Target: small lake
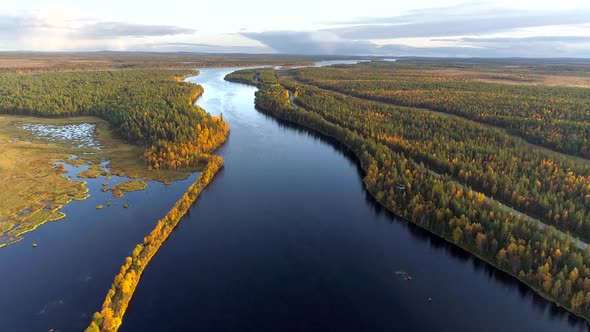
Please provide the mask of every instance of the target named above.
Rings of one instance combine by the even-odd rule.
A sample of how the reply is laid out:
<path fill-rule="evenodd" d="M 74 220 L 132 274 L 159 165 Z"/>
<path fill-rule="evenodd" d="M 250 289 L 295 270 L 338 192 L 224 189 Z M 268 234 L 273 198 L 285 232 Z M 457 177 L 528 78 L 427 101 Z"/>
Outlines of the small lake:
<path fill-rule="evenodd" d="M 31 123 L 24 123 L 19 126 L 19 128 L 32 134 L 38 139 L 48 142 L 58 142 L 67 143 L 75 148 L 88 148 L 98 150 L 102 148 L 94 136 L 96 124 L 86 123 L 63 125 L 55 125 Z"/>
<path fill-rule="evenodd" d="M 384 211 L 364 190 L 361 173 L 353 156 L 336 142 L 299 127 L 260 113 L 254 107 L 254 87 L 223 81 L 224 76 L 237 68 L 202 69 L 200 75 L 187 80 L 203 85 L 205 91 L 198 104 L 212 114 L 221 114 L 231 127 L 230 139 L 219 151 L 225 160 L 225 166 L 147 267 L 119 331 L 505 331 L 587 331 L 587 324 L 537 296 L 521 283 L 429 233 Z"/>

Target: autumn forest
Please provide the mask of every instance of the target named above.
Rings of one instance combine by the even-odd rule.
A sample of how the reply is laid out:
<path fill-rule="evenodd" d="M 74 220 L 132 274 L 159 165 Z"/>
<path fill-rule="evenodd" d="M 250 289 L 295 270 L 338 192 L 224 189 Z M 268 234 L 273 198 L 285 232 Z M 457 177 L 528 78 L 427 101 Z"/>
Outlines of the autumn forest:
<path fill-rule="evenodd" d="M 464 71 L 461 75 L 441 69 L 440 64 L 371 62 L 357 65 L 277 71 L 270 69 L 245 70 L 228 75 L 227 80 L 257 85 L 256 104 L 263 111 L 313 129 L 342 142 L 355 153 L 365 172 L 364 183 L 372 196 L 391 211 L 460 246 L 516 277 L 547 298 L 586 318 L 590 317 L 590 250 L 585 243 L 590 239 L 590 165 L 587 160 L 587 114 L 589 109 L 587 88 L 563 86 L 536 86 L 531 75 L 520 73 L 491 75 L 483 70 L 484 77 L 470 77 L 476 70 Z"/>
<path fill-rule="evenodd" d="M 0 323 L 18 330 L 83 330 L 93 332 L 149 330 L 309 330 L 378 331 L 393 327 L 416 332 L 442 326 L 459 332 L 486 321 L 491 330 L 586 328 L 590 317 L 590 63 L 584 61 L 513 59 L 353 58 L 275 55 L 224 55 L 97 52 L 93 54 L 0 54 L 0 183 L 6 188 L 0 208 L 0 262 L 14 262 L 6 282 L 14 284 L 0 301 Z M 464 319 L 449 322 L 449 316 L 460 312 Z"/>

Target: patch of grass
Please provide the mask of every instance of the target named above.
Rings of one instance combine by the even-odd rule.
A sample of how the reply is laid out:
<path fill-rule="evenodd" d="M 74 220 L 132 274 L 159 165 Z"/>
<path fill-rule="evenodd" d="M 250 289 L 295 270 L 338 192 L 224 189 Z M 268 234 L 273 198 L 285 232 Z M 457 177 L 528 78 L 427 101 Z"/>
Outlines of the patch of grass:
<path fill-rule="evenodd" d="M 47 222 L 54 221 L 64 218 L 65 214 L 55 209 L 46 208 L 42 205 L 38 204 L 35 210 L 25 214 L 17 218 L 14 218 L 3 224 L 4 230 L 2 235 L 0 238 L 0 248 L 17 242 L 22 240 L 22 235 L 28 232 L 34 231 L 36 229 Z"/>
<path fill-rule="evenodd" d="M 92 165 L 90 168 L 84 171 L 80 172 L 77 176 L 80 178 L 97 178 L 100 176 L 107 176 L 109 173 L 105 170 L 103 170 L 100 166 L 96 165 Z"/>
<path fill-rule="evenodd" d="M 127 144 L 113 135 L 107 122 L 93 117 L 59 118 L 52 119 L 21 116 L 0 115 L 0 183 L 0 222 L 0 247 L 19 241 L 24 233 L 34 230 L 42 224 L 49 221 L 64 218 L 63 213 L 59 212 L 61 206 L 75 200 L 82 200 L 90 197 L 84 181 L 73 181 L 64 176 L 65 167 L 55 166 L 55 162 L 60 161 L 77 166 L 92 165 L 84 175 L 91 178 L 103 175 L 110 179 L 110 173 L 100 168 L 99 164 L 105 161 L 110 161 L 108 166 L 113 174 L 160 181 L 171 181 L 188 177 L 192 170 L 178 171 L 161 170 L 156 172 L 148 170 L 143 160 L 143 147 Z M 70 142 L 49 141 L 36 137 L 33 133 L 18 128 L 24 124 L 65 125 L 88 123 L 96 124 L 95 137 L 102 148 L 98 150 L 90 148 L 80 148 Z"/>
<path fill-rule="evenodd" d="M 111 188 L 112 193 L 115 198 L 119 198 L 123 197 L 123 193 L 122 192 L 119 188 L 115 187 L 116 188 Z"/>
<path fill-rule="evenodd" d="M 63 218 L 64 214 L 58 211 L 62 204 L 66 204 L 73 199 L 83 199 L 87 197 L 87 190 L 83 182 L 75 182 L 63 176 L 63 167 L 54 167 L 54 162 L 59 159 L 69 159 L 71 154 L 54 142 L 38 142 L 17 127 L 21 122 L 19 117 L 0 116 L 0 150 L 2 154 L 0 161 L 0 191 L 0 246 L 16 242 L 22 239 L 21 235 L 35 229 L 45 222 Z"/>
<path fill-rule="evenodd" d="M 144 189 L 147 188 L 147 184 L 143 181 L 133 180 L 132 181 L 128 181 L 117 184 L 116 187 L 122 191 L 126 192 L 139 191 Z"/>
<path fill-rule="evenodd" d="M 70 203 L 73 199 L 68 195 L 64 195 L 57 196 L 54 201 L 54 203 L 61 204 L 66 204 Z"/>

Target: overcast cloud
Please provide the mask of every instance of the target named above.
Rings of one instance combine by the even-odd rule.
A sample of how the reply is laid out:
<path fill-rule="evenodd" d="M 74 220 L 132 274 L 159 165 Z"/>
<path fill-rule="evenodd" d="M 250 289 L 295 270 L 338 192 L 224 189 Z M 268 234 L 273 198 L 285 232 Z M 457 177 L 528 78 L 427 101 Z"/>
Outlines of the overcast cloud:
<path fill-rule="evenodd" d="M 546 9 L 498 8 L 494 4 L 477 2 L 436 8 L 412 9 L 396 15 L 385 16 L 376 6 L 374 12 L 383 16 L 358 18 L 348 16 L 338 20 L 305 23 L 301 30 L 283 29 L 278 22 L 274 28 L 251 29 L 249 23 L 264 20 L 264 16 L 241 15 L 245 21 L 233 22 L 237 27 L 233 31 L 206 33 L 207 26 L 199 26 L 199 16 L 184 24 L 150 24 L 151 20 L 140 19 L 118 20 L 100 18 L 62 10 L 52 11 L 43 10 L 5 14 L 0 11 L 0 50 L 62 50 L 66 51 L 85 50 L 143 50 L 166 51 L 269 53 L 351 55 L 374 55 L 475 56 L 498 57 L 516 56 L 525 57 L 590 57 L 590 4 L 577 8 L 554 3 L 555 10 Z M 268 9 L 265 15 L 273 15 L 272 10 Z M 204 13 L 208 17 L 217 13 Z M 560 11 L 559 7 L 569 8 Z M 306 17 L 300 17 L 303 23 Z"/>
<path fill-rule="evenodd" d="M 486 9 L 462 11 L 454 7 L 453 10 L 447 9 L 440 9 L 428 11 L 420 11 L 420 15 L 414 14 L 389 18 L 370 19 L 364 22 L 358 22 L 353 26 L 329 30 L 344 38 L 355 39 L 382 39 L 420 37 L 460 36 L 505 32 L 521 28 L 590 23 L 590 10 L 562 11 L 531 11 L 496 9 Z"/>
<path fill-rule="evenodd" d="M 57 32 L 69 34 L 71 38 L 102 39 L 130 37 L 163 36 L 167 35 L 188 34 L 195 33 L 196 30 L 177 27 L 173 26 L 137 24 L 121 22 L 112 22 L 98 21 L 94 19 L 74 18 L 63 18 L 58 22 L 52 22 L 52 19 L 33 15 L 0 15 L 0 35 L 4 36 L 19 35 L 26 35 L 32 33 Z"/>
<path fill-rule="evenodd" d="M 281 53 L 326 54 L 363 54 L 446 56 L 474 56 L 497 57 L 517 56 L 524 57 L 590 57 L 590 9 L 559 11 L 512 10 L 499 8 L 489 8 L 479 5 L 466 5 L 412 11 L 405 15 L 392 17 L 368 18 L 346 21 L 332 22 L 336 26 L 318 31 L 304 32 L 285 31 L 275 32 L 242 33 L 247 37 L 258 41 Z M 576 28 L 580 35 L 547 35 L 561 27 Z M 527 30 L 541 30 L 544 35 L 534 35 L 534 31 L 523 37 L 495 36 L 501 34 L 525 35 Z M 412 38 L 423 44 L 425 40 L 433 45 L 411 45 Z M 438 46 L 436 42 L 454 45 Z"/>

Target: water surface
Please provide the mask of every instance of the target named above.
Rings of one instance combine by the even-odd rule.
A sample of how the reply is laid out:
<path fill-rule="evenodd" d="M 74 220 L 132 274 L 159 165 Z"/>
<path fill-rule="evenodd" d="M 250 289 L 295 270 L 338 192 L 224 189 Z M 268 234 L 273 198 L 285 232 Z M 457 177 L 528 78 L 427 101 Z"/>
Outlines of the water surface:
<path fill-rule="evenodd" d="M 337 143 L 294 125 L 279 121 L 254 110 L 254 87 L 224 81 L 223 77 L 236 68 L 202 69 L 200 75 L 189 80 L 203 85 L 205 91 L 198 104 L 210 113 L 223 116 L 232 129 L 229 140 L 219 151 L 225 160 L 225 166 L 147 267 L 125 318 L 121 331 L 506 331 L 586 331 L 585 323 L 537 296 L 514 279 L 421 229 L 386 212 L 368 196 L 363 186 L 361 173 L 353 157 Z M 411 282 L 396 275 L 395 271 L 407 271 L 412 277 Z"/>
<path fill-rule="evenodd" d="M 83 331 L 89 324 L 92 314 L 100 309 L 109 288 L 125 259 L 133 249 L 155 226 L 158 219 L 163 217 L 199 174 L 194 174 L 187 179 L 168 185 L 148 180 L 148 188 L 142 191 L 124 193 L 124 198 L 114 198 L 111 192 L 101 192 L 105 181 L 111 186 L 130 179 L 113 175 L 109 181 L 104 176 L 94 179 L 81 179 L 75 176 L 89 166 L 76 167 L 65 164 L 69 172 L 66 176 L 72 175 L 74 181 L 86 181 L 89 189 L 90 198 L 82 201 L 74 201 L 66 205 L 60 210 L 67 215 L 64 219 L 46 223 L 36 230 L 25 234 L 23 240 L 0 249 L 0 331 L 15 332 L 45 332 L 51 329 L 58 331 Z M 56 131 L 50 126 L 34 129 L 60 138 L 78 133 Z M 103 210 L 97 210 L 96 205 L 104 205 Z M 123 208 L 123 204 L 128 204 L 129 208 Z M 33 242 L 39 246 L 33 249 Z"/>

